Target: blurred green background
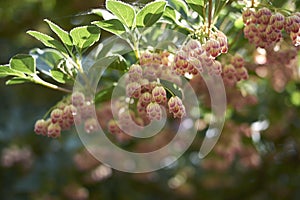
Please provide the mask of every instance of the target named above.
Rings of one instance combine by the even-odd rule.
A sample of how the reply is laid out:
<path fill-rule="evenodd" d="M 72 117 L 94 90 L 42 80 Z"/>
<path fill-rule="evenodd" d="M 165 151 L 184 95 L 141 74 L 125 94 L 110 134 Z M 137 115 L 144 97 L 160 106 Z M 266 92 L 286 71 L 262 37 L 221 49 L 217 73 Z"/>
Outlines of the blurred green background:
<path fill-rule="evenodd" d="M 96 199 L 156 199 L 278 199 L 300 199 L 300 132 L 299 105 L 293 106 L 286 103 L 289 98 L 289 92 L 276 93 L 272 90 L 270 85 L 266 84 L 264 92 L 264 101 L 257 107 L 266 109 L 265 115 L 274 123 L 283 130 L 271 129 L 269 140 L 270 148 L 261 156 L 262 160 L 260 167 L 245 169 L 239 169 L 234 165 L 224 170 L 204 169 L 194 162 L 192 150 L 179 160 L 177 165 L 154 173 L 137 175 L 114 171 L 98 163 L 85 152 L 76 134 L 72 131 L 64 133 L 60 139 L 55 140 L 44 137 L 36 136 L 33 131 L 34 122 L 43 116 L 51 106 L 61 99 L 62 93 L 31 84 L 9 86 L 5 86 L 5 80 L 0 80 L 0 151 L 1 155 L 0 172 L 0 199 L 6 200 L 31 199 L 69 199 L 73 200 Z M 24 32 L 30 29 L 50 33 L 43 19 L 48 18 L 67 30 L 77 25 L 88 23 L 90 18 L 85 15 L 92 8 L 103 7 L 103 1 L 95 0 L 12 0 L 7 1 L 1 0 L 0 5 L 0 64 L 9 63 L 9 58 L 18 53 L 27 53 L 31 48 L 42 46 L 39 42 L 33 39 Z M 293 91 L 299 90 L 299 83 L 293 82 L 291 87 Z M 284 133 L 272 138 L 272 132 L 280 131 Z M 245 118 L 240 120 L 249 121 L 253 120 Z M 200 146 L 196 145 L 195 151 Z"/>

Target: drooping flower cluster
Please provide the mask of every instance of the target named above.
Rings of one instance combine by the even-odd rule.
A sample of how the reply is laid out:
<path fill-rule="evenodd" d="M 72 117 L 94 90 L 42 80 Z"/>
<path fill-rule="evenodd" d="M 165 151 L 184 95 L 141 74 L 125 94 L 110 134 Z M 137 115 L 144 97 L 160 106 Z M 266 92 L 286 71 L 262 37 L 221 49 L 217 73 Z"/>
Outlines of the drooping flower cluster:
<path fill-rule="evenodd" d="M 229 64 L 223 65 L 222 77 L 225 84 L 226 85 L 230 86 L 234 86 L 238 81 L 243 80 L 247 80 L 248 78 L 248 72 L 246 68 L 244 66 L 244 60 L 239 54 L 235 54 L 231 59 Z"/>
<path fill-rule="evenodd" d="M 164 86 L 160 82 L 160 80 L 165 80 L 176 84 L 180 87 L 181 83 L 181 78 L 177 75 L 175 73 L 172 68 L 173 59 L 172 54 L 166 51 L 159 53 L 151 53 L 148 51 L 144 51 L 140 57 L 140 63 L 131 65 L 125 79 L 125 84 L 126 96 L 113 101 L 113 113 L 115 113 L 114 119 L 109 121 L 108 125 L 108 129 L 112 134 L 116 135 L 118 140 L 125 140 L 131 138 L 128 136 L 123 136 L 129 132 L 133 133 L 142 130 L 142 126 L 154 120 L 162 120 L 163 108 L 168 106 L 167 102 L 168 102 L 167 92 Z M 181 104 L 179 105 L 180 109 L 175 110 L 169 107 L 169 112 L 174 113 L 174 117 L 182 118 L 185 114 L 185 108 L 178 96 L 177 98 L 180 100 Z M 136 113 L 132 110 L 136 108 Z"/>
<path fill-rule="evenodd" d="M 258 47 L 265 48 L 274 46 L 278 42 L 282 39 L 282 29 L 289 33 L 294 45 L 297 46 L 300 44 L 300 34 L 299 30 L 300 26 L 300 14 L 296 13 L 288 17 L 286 17 L 282 14 L 278 12 L 273 13 L 267 8 L 262 8 L 255 10 L 251 8 L 243 11 L 243 22 L 245 23 L 244 34 L 247 39 L 252 43 L 253 43 Z"/>
<path fill-rule="evenodd" d="M 56 138 L 60 136 L 62 130 L 68 130 L 74 125 L 75 121 L 79 123 L 84 122 L 84 126 L 86 133 L 90 133 L 98 130 L 98 123 L 95 118 L 91 117 L 93 110 L 93 104 L 89 101 L 86 100 L 84 94 L 78 92 L 74 92 L 71 96 L 71 98 L 66 99 L 58 103 L 55 108 L 51 111 L 49 119 L 40 119 L 36 121 L 34 130 L 36 134 L 41 135 L 47 136 L 52 138 Z"/>
<path fill-rule="evenodd" d="M 216 74 L 218 75 L 221 74 L 221 63 L 214 59 L 222 53 L 226 53 L 228 49 L 227 38 L 224 33 L 220 31 L 212 32 L 212 33 L 209 39 L 202 45 L 198 40 L 191 40 L 179 50 L 175 56 L 174 62 L 173 69 L 178 75 L 182 75 L 189 74 L 196 75 L 200 72 L 204 71 L 211 75 Z"/>
<path fill-rule="evenodd" d="M 286 18 L 285 21 L 284 25 L 286 32 L 290 34 L 290 37 L 292 41 L 295 46 L 299 46 L 300 44 L 300 12 L 297 12 L 292 15 Z"/>

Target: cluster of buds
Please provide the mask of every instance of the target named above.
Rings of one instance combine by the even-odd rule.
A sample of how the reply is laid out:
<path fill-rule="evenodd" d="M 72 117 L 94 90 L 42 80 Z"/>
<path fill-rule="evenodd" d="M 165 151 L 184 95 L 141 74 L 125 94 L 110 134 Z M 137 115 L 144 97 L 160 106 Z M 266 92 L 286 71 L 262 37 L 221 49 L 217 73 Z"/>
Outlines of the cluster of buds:
<path fill-rule="evenodd" d="M 276 46 L 274 45 L 281 40 L 282 36 L 282 31 L 284 28 L 286 32 L 289 33 L 294 45 L 297 46 L 300 44 L 300 34 L 299 30 L 300 24 L 300 13 L 295 13 L 294 15 L 287 17 L 278 12 L 273 14 L 268 8 L 261 8 L 257 10 L 251 8 L 244 11 L 242 15 L 243 17 L 243 21 L 245 25 L 244 32 L 245 37 L 252 43 L 253 43 L 258 47 L 264 48 Z"/>
<path fill-rule="evenodd" d="M 40 119 L 36 121 L 34 130 L 36 134 L 41 135 L 47 136 L 53 138 L 57 138 L 61 136 L 61 131 L 68 130 L 74 125 L 75 121 L 79 123 L 84 121 L 84 126 L 86 133 L 90 133 L 98 130 L 98 124 L 97 119 L 92 117 L 93 108 L 93 104 L 85 99 L 85 96 L 79 92 L 75 92 L 71 95 L 71 99 L 66 99 L 58 103 L 56 107 L 52 110 L 48 119 Z"/>
<path fill-rule="evenodd" d="M 204 71 L 211 75 L 217 74 L 217 75 L 221 74 L 222 70 L 221 63 L 214 59 L 222 53 L 226 53 L 228 49 L 227 38 L 223 32 L 219 31 L 214 32 L 210 32 L 212 33 L 209 39 L 202 45 L 198 40 L 191 40 L 178 51 L 175 57 L 174 62 L 173 69 L 177 75 L 184 75 L 189 74 L 196 75 L 200 72 Z"/>
<path fill-rule="evenodd" d="M 248 79 L 248 72 L 246 68 L 244 66 L 244 60 L 238 53 L 231 58 L 230 63 L 223 66 L 223 68 L 222 77 L 226 85 L 233 86 L 239 81 Z"/>
<path fill-rule="evenodd" d="M 290 34 L 290 37 L 292 41 L 295 46 L 299 46 L 300 44 L 300 12 L 297 12 L 292 15 L 288 17 L 285 18 L 285 19 L 284 25 L 286 32 Z"/>
<path fill-rule="evenodd" d="M 166 107 L 170 104 L 169 111 L 174 114 L 174 117 L 182 118 L 185 114 L 185 108 L 178 96 L 177 99 L 181 102 L 176 104 L 176 106 L 172 103 L 168 103 L 167 91 L 160 82 L 160 80 L 166 80 L 174 83 L 180 86 L 181 84 L 181 79 L 172 69 L 172 65 L 173 59 L 172 54 L 166 51 L 159 53 L 151 53 L 145 50 L 140 57 L 140 63 L 131 65 L 125 78 L 126 90 L 126 96 L 113 101 L 112 112 L 116 114 L 115 119 L 108 121 L 108 128 L 109 132 L 116 136 L 117 139 L 123 141 L 131 138 L 126 133 L 131 132 L 131 133 L 142 130 L 142 126 L 154 120 L 162 120 L 163 108 Z M 132 109 L 136 108 L 137 116 Z M 128 104 L 135 104 L 135 106 L 128 106 Z M 180 106 L 180 109 L 176 108 Z M 169 101 L 171 101 L 172 97 Z"/>

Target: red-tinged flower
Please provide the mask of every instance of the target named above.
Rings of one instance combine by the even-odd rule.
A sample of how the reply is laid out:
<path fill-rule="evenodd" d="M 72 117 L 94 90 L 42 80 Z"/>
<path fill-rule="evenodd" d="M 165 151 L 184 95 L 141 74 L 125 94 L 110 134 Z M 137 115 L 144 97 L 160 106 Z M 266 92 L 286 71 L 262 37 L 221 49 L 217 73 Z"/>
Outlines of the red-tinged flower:
<path fill-rule="evenodd" d="M 231 64 L 236 68 L 240 68 L 244 66 L 244 60 L 241 55 L 238 54 L 234 55 L 231 59 Z"/>
<path fill-rule="evenodd" d="M 152 97 L 155 102 L 159 104 L 161 104 L 165 103 L 167 99 L 166 92 L 166 91 L 163 86 L 156 86 L 152 91 Z"/>
<path fill-rule="evenodd" d="M 91 133 L 95 132 L 99 130 L 99 125 L 97 119 L 94 118 L 90 118 L 86 120 L 84 124 L 84 128 L 87 133 Z"/>
<path fill-rule="evenodd" d="M 151 64 L 153 60 L 153 56 L 152 53 L 151 53 L 147 51 L 143 52 L 140 56 L 140 64 L 141 66 L 145 66 L 149 64 L 150 62 Z"/>
<path fill-rule="evenodd" d="M 83 105 L 85 101 L 85 97 L 83 93 L 79 92 L 73 92 L 71 96 L 72 104 L 77 107 L 79 107 Z"/>
<path fill-rule="evenodd" d="M 282 30 L 284 26 L 285 16 L 280 13 L 275 13 L 275 14 L 271 16 L 270 20 L 270 24 L 277 30 Z"/>
<path fill-rule="evenodd" d="M 108 122 L 108 129 L 111 134 L 116 135 L 121 133 L 121 129 L 119 127 L 116 121 L 112 119 Z"/>
<path fill-rule="evenodd" d="M 63 119 L 63 111 L 60 109 L 57 108 L 53 110 L 52 111 L 50 115 L 52 123 L 54 123 L 61 122 Z"/>
<path fill-rule="evenodd" d="M 264 24 L 265 24 L 265 25 L 269 23 L 270 18 L 272 14 L 272 12 L 267 8 L 262 8 L 258 10 L 255 15 L 257 16 L 255 17 L 259 20 L 258 21 L 257 23 Z"/>
<path fill-rule="evenodd" d="M 237 81 L 243 80 L 247 80 L 249 77 L 247 69 L 244 67 L 236 69 L 236 73 Z"/>
<path fill-rule="evenodd" d="M 143 71 L 140 65 L 134 64 L 129 68 L 128 75 L 129 73 L 129 78 L 131 82 L 137 82 L 141 79 L 143 75 Z"/>
<path fill-rule="evenodd" d="M 243 21 L 245 24 L 249 24 L 251 21 L 251 17 L 253 13 L 254 12 L 249 9 L 247 9 L 243 11 L 242 15 Z"/>
<path fill-rule="evenodd" d="M 148 79 L 144 78 L 140 80 L 139 83 L 141 86 L 141 93 L 152 91 L 150 89 L 150 84 Z"/>
<path fill-rule="evenodd" d="M 145 92 L 144 94 L 143 92 L 139 98 L 139 101 L 142 107 L 146 107 L 152 100 L 152 96 L 149 92 Z M 153 89 L 152 93 L 154 91 Z"/>
<path fill-rule="evenodd" d="M 80 118 L 85 119 L 86 119 L 92 116 L 95 111 L 95 108 L 93 103 L 89 102 L 85 102 L 80 108 Z"/>
<path fill-rule="evenodd" d="M 187 60 L 188 58 L 186 52 L 182 51 L 180 51 L 175 55 L 173 69 L 176 74 L 179 75 L 184 75 L 186 71 L 187 67 L 188 69 L 188 64 L 189 64 Z"/>
<path fill-rule="evenodd" d="M 129 83 L 126 87 L 126 94 L 128 97 L 139 98 L 139 97 L 141 94 L 141 85 L 137 82 L 133 82 Z"/>
<path fill-rule="evenodd" d="M 159 72 L 159 69 L 155 67 L 153 66 L 155 65 L 146 65 L 148 66 L 144 66 L 143 71 L 143 73 L 144 77 L 150 81 L 152 81 L 156 80 L 156 79 L 159 75 L 158 76 Z"/>
<path fill-rule="evenodd" d="M 37 120 L 34 127 L 34 130 L 37 135 L 42 135 L 46 136 L 48 131 L 47 132 L 48 128 L 48 127 L 50 123 L 49 121 L 45 121 L 44 119 L 39 119 L 41 120 Z"/>
<path fill-rule="evenodd" d="M 177 96 L 174 96 L 169 99 L 168 104 L 169 112 L 172 113 L 174 118 L 182 118 L 186 114 L 184 105 L 183 104 L 181 99 Z"/>
<path fill-rule="evenodd" d="M 146 108 L 147 115 L 148 117 L 151 121 L 154 120 L 161 120 L 162 116 L 162 112 L 161 108 L 159 104 L 155 102 L 151 102 Z"/>
<path fill-rule="evenodd" d="M 48 137 L 55 138 L 56 138 L 60 137 L 61 133 L 61 128 L 59 124 L 60 123 L 50 123 L 49 127 L 48 125 L 47 133 Z"/>
<path fill-rule="evenodd" d="M 72 105 L 69 105 L 65 107 L 63 111 L 63 120 L 67 120 L 74 121 L 74 116 L 79 115 L 78 111 L 76 107 Z"/>
<path fill-rule="evenodd" d="M 290 36 L 294 45 L 295 46 L 299 46 L 300 44 L 300 31 L 297 33 L 292 32 L 291 31 Z"/>
<path fill-rule="evenodd" d="M 220 53 L 221 49 L 220 44 L 217 40 L 213 39 L 211 39 L 207 41 L 204 46 L 207 53 L 213 57 L 217 57 Z"/>

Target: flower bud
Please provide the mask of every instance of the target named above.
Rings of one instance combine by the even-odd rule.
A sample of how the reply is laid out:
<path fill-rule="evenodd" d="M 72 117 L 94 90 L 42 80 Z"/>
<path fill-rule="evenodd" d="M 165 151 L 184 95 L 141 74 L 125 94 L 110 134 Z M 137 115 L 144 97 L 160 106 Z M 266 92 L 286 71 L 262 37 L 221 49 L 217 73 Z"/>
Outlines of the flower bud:
<path fill-rule="evenodd" d="M 60 123 L 50 123 L 49 127 L 48 125 L 47 133 L 48 137 L 55 138 L 60 137 L 61 133 L 61 128 L 59 124 Z"/>
<path fill-rule="evenodd" d="M 94 118 L 90 118 L 86 120 L 84 124 L 84 128 L 87 133 L 92 133 L 98 130 L 99 130 L 98 121 Z"/>
<path fill-rule="evenodd" d="M 153 61 L 153 57 L 151 53 L 147 51 L 143 52 L 140 56 L 140 65 L 143 66 L 147 65 Z"/>
<path fill-rule="evenodd" d="M 44 119 L 39 119 L 41 120 L 37 120 L 34 127 L 34 130 L 37 135 L 42 135 L 46 136 L 47 134 L 48 127 L 49 123 L 49 121 L 45 121 Z"/>
<path fill-rule="evenodd" d="M 162 116 L 162 112 L 161 108 L 159 104 L 155 102 L 151 102 L 146 108 L 147 115 L 150 120 L 161 120 Z"/>
<path fill-rule="evenodd" d="M 63 111 L 60 109 L 57 108 L 53 110 L 52 111 L 50 115 L 52 123 L 54 123 L 59 122 L 63 120 Z"/>
<path fill-rule="evenodd" d="M 181 99 L 179 97 L 175 96 L 174 96 L 169 99 L 168 104 L 169 112 L 172 113 L 174 118 L 181 118 L 186 115 L 185 111 L 185 108 L 183 104 Z"/>
<path fill-rule="evenodd" d="M 152 97 L 155 102 L 159 104 L 165 103 L 167 99 L 166 92 L 163 86 L 156 86 L 152 91 Z"/>
<path fill-rule="evenodd" d="M 152 100 L 152 95 L 148 92 L 146 92 L 142 94 L 139 98 L 139 102 L 141 102 L 141 106 L 146 107 Z M 152 93 L 154 91 L 153 89 Z"/>
<path fill-rule="evenodd" d="M 140 65 L 134 64 L 129 68 L 128 75 L 129 73 L 129 78 L 131 82 L 136 82 L 140 80 L 142 77 L 143 75 L 142 71 L 143 73 L 143 71 Z"/>
<path fill-rule="evenodd" d="M 72 101 L 72 104 L 77 107 L 80 106 L 82 106 L 83 105 L 85 101 L 85 97 L 83 93 L 79 92 L 75 91 L 77 92 L 73 92 L 71 97 Z"/>
<path fill-rule="evenodd" d="M 240 68 L 244 66 L 244 60 L 241 55 L 238 54 L 234 55 L 231 59 L 231 64 L 236 68 Z"/>
<path fill-rule="evenodd" d="M 133 82 L 129 83 L 126 87 L 126 95 L 129 97 L 139 98 L 139 97 L 141 94 L 141 85 L 137 82 Z"/>

